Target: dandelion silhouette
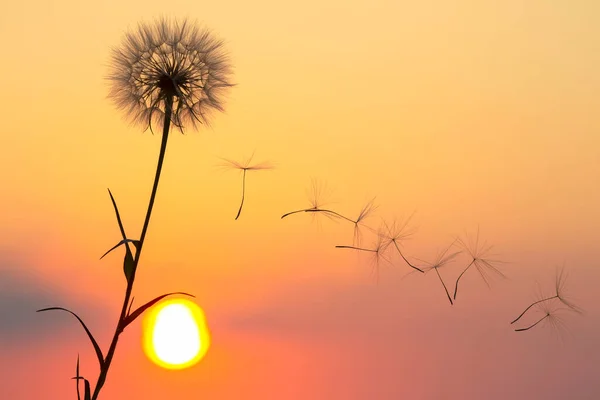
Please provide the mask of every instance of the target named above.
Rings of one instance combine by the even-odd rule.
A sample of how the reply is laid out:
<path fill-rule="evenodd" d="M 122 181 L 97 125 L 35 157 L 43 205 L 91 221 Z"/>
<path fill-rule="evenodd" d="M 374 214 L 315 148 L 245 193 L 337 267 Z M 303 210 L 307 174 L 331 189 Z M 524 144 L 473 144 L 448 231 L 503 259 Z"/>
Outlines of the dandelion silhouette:
<path fill-rule="evenodd" d="M 479 227 L 474 238 L 467 235 L 466 239 L 458 238 L 457 240 L 460 247 L 471 257 L 471 261 L 458 277 L 456 281 L 453 298 L 456 299 L 459 282 L 463 275 L 469 270 L 471 266 L 474 266 L 488 287 L 490 287 L 490 279 L 491 281 L 490 273 L 492 273 L 503 278 L 507 277 L 498 269 L 497 265 L 504 262 L 490 257 L 496 256 L 490 253 L 493 247 L 485 242 L 480 242 Z"/>
<path fill-rule="evenodd" d="M 111 71 L 107 78 L 113 83 L 109 95 L 118 107 L 123 110 L 133 123 L 140 124 L 151 129 L 153 121 L 163 125 L 168 130 L 170 123 L 182 131 L 186 123 L 197 129 L 199 124 L 209 124 L 212 111 L 224 111 L 223 98 L 228 89 L 233 86 L 230 82 L 231 66 L 222 42 L 209 32 L 186 20 L 179 22 L 165 19 L 161 19 L 152 24 L 140 24 L 136 31 L 127 33 L 121 47 L 113 49 Z"/>
<path fill-rule="evenodd" d="M 236 220 L 238 219 L 241 213 L 244 204 L 246 187 L 246 173 L 249 171 L 254 171 L 269 170 L 274 168 L 273 165 L 268 162 L 257 163 L 251 165 L 252 160 L 254 153 L 245 161 L 239 162 L 227 159 L 221 159 L 225 162 L 221 166 L 226 168 L 230 168 L 242 171 L 242 193 L 241 202 L 237 213 L 235 219 Z"/>
<path fill-rule="evenodd" d="M 555 281 L 555 294 L 551 296 L 545 297 L 540 295 L 540 299 L 536 301 L 531 304 L 516 318 L 510 323 L 513 324 L 520 320 L 531 308 L 537 305 L 557 299 L 571 310 L 577 313 L 582 314 L 584 310 L 577 306 L 569 299 L 565 288 L 568 276 L 565 271 L 565 266 L 564 263 L 562 267 L 557 268 L 557 271 Z"/>
<path fill-rule="evenodd" d="M 186 125 L 197 128 L 201 125 L 208 125 L 213 111 L 224 111 L 223 102 L 225 93 L 232 85 L 229 81 L 232 69 L 222 42 L 206 29 L 201 29 L 187 20 L 180 21 L 161 19 L 151 23 L 140 24 L 137 29 L 126 34 L 121 46 L 114 49 L 108 79 L 112 84 L 109 96 L 134 124 L 140 124 L 145 129 L 152 128 L 152 122 L 162 124 L 163 130 L 155 177 L 139 241 L 131 239 L 126 236 L 114 196 L 109 191 L 122 238 L 118 244 L 105 253 L 103 257 L 121 245 L 125 245 L 123 268 L 127 284 L 122 308 L 108 352 L 103 353 L 94 337 L 81 318 L 70 310 L 60 307 L 45 308 L 37 311 L 61 310 L 70 313 L 80 322 L 95 350 L 100 368 L 99 376 L 92 394 L 89 381 L 80 375 L 78 359 L 75 381 L 84 380 L 85 388 L 84 400 L 96 400 L 104 384 L 115 353 L 119 338 L 123 331 L 146 310 L 165 297 L 176 294 L 194 296 L 180 292 L 163 294 L 132 311 L 133 299 L 132 294 L 136 273 L 147 232 L 161 173 L 171 125 L 178 128 L 182 133 Z M 133 244 L 134 254 L 128 244 Z"/>
<path fill-rule="evenodd" d="M 385 256 L 385 252 L 390 244 L 386 243 L 382 236 L 383 235 L 377 235 L 373 248 L 365 248 L 356 246 L 344 245 L 336 245 L 335 248 L 346 249 L 350 249 L 362 252 L 367 252 L 372 253 L 373 257 L 372 262 L 372 273 L 374 273 L 376 277 L 376 281 L 379 282 L 379 268 L 381 260 L 383 260 L 389 263 L 391 261 Z"/>
<path fill-rule="evenodd" d="M 408 260 L 402 252 L 400 248 L 403 241 L 407 239 L 415 233 L 417 229 L 407 227 L 414 214 L 414 212 L 411 216 L 402 222 L 395 219 L 391 224 L 383 221 L 384 228 L 380 234 L 388 244 L 393 244 L 399 254 L 408 266 L 419 272 L 424 273 L 424 271 L 408 261 Z"/>
<path fill-rule="evenodd" d="M 433 262 L 423 261 L 425 260 L 418 260 L 426 264 L 423 270 L 426 273 L 434 269 L 447 295 L 449 301 L 452 306 L 453 302 L 452 299 L 444 282 L 440 274 L 439 269 L 453 261 L 461 252 L 461 251 L 456 252 L 448 254 L 448 251 L 455 245 L 456 239 L 446 248 L 438 254 Z"/>

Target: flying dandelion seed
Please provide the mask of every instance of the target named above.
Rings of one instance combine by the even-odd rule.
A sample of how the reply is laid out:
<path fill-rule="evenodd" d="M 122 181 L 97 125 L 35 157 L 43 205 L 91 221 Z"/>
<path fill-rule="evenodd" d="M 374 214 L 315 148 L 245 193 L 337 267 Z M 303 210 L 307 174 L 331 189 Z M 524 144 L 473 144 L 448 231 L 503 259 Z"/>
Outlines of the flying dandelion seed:
<path fill-rule="evenodd" d="M 453 298 L 456 299 L 459 282 L 463 275 L 469 270 L 471 266 L 474 266 L 488 287 L 490 287 L 491 273 L 502 278 L 507 278 L 498 268 L 497 264 L 503 263 L 504 262 L 493 258 L 491 258 L 496 256 L 490 253 L 493 247 L 485 242 L 480 242 L 479 227 L 478 228 L 475 238 L 467 236 L 467 237 L 464 241 L 461 237 L 457 239 L 459 246 L 471 256 L 471 261 L 458 277 L 456 281 Z"/>
<path fill-rule="evenodd" d="M 562 307 L 555 303 L 556 299 L 555 297 L 554 301 L 547 301 L 535 304 L 537 308 L 543 316 L 527 327 L 514 329 L 517 332 L 523 332 L 532 329 L 540 324 L 549 326 L 550 328 L 562 338 L 564 333 L 569 331 L 560 312 L 565 312 L 574 311 L 570 308 Z"/>
<path fill-rule="evenodd" d="M 403 241 L 407 239 L 415 233 L 416 229 L 407 227 L 414 214 L 414 212 L 410 217 L 403 221 L 399 220 L 395 220 L 390 224 L 384 221 L 383 223 L 384 227 L 380 234 L 381 234 L 384 240 L 388 242 L 388 244 L 393 244 L 399 254 L 408 266 L 419 272 L 423 273 L 424 271 L 413 264 L 407 259 L 400 248 Z"/>
<path fill-rule="evenodd" d="M 358 217 L 351 222 L 354 224 L 353 243 L 358 246 L 361 244 L 362 232 L 360 231 L 361 227 L 366 228 L 372 232 L 376 232 L 373 229 L 364 224 L 364 220 L 370 217 L 373 213 L 378 207 L 375 204 L 375 197 L 365 204 L 359 213 Z"/>
<path fill-rule="evenodd" d="M 439 269 L 451 262 L 462 252 L 460 251 L 448 254 L 448 251 L 455 245 L 456 239 L 444 250 L 438 253 L 438 254 L 434 261 L 432 262 L 421 260 L 426 266 L 422 269 L 425 273 L 430 271 L 434 269 L 444 289 L 450 303 L 452 306 L 453 301 L 439 271 Z"/>
<path fill-rule="evenodd" d="M 353 221 L 335 212 L 325 208 L 328 203 L 326 203 L 326 198 L 331 194 L 331 190 L 322 182 L 316 179 L 312 179 L 310 188 L 307 192 L 307 196 L 309 201 L 310 207 L 289 212 L 282 215 L 281 219 L 297 213 L 311 213 L 314 220 L 318 214 L 323 215 L 333 220 L 341 218 L 349 221 Z"/>
<path fill-rule="evenodd" d="M 350 249 L 355 250 L 361 252 L 366 252 L 371 253 L 373 257 L 371 261 L 372 269 L 372 273 L 375 275 L 377 283 L 379 282 L 379 270 L 380 264 L 382 260 L 391 263 L 389 259 L 384 255 L 390 243 L 386 243 L 382 236 L 383 235 L 377 235 L 377 238 L 374 244 L 373 248 L 364 248 L 356 246 L 342 245 L 336 245 L 335 248 L 346 249 Z"/>
<path fill-rule="evenodd" d="M 239 162 L 223 158 L 224 162 L 221 166 L 223 167 L 236 169 L 242 171 L 242 193 L 241 202 L 237 213 L 235 219 L 236 220 L 238 219 L 241 213 L 244 204 L 246 187 L 246 173 L 249 171 L 253 171 L 270 170 L 275 167 L 271 164 L 266 162 L 251 164 L 254 154 L 254 152 L 249 158 L 242 162 Z"/>
<path fill-rule="evenodd" d="M 579 314 L 583 313 L 582 309 L 573 303 L 573 302 L 569 297 L 566 288 L 567 278 L 568 276 L 565 271 L 565 266 L 564 263 L 562 267 L 557 268 L 555 282 L 555 290 L 554 295 L 547 297 L 543 296 L 538 300 L 529 305 L 520 315 L 510 323 L 513 324 L 520 320 L 530 309 L 537 305 L 557 299 L 571 310 Z"/>

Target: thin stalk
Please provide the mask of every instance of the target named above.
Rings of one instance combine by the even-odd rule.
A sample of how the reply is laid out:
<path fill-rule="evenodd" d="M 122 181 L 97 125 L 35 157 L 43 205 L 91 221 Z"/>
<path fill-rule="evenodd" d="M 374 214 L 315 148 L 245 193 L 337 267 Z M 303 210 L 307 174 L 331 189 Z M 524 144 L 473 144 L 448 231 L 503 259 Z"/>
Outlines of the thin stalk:
<path fill-rule="evenodd" d="M 453 303 L 452 299 L 442 278 L 438 270 L 438 268 L 434 268 L 444 288 L 451 305 L 453 304 Z"/>
<path fill-rule="evenodd" d="M 378 251 L 379 250 L 361 248 L 353 246 L 341 245 L 337 245 L 334 247 L 339 248 L 344 248 L 357 250 L 364 251 L 373 252 L 377 253 Z"/>
<path fill-rule="evenodd" d="M 244 202 L 245 194 L 245 185 L 246 173 L 247 169 L 245 167 L 243 170 L 243 186 L 241 203 L 237 214 L 235 218 L 236 221 L 239 217 L 241 213 Z"/>
<path fill-rule="evenodd" d="M 475 261 L 475 259 L 474 258 L 471 262 L 463 271 L 458 277 L 455 285 L 455 289 L 453 297 L 455 301 L 456 297 L 458 288 L 459 281 L 463 275 L 470 267 Z"/>
<path fill-rule="evenodd" d="M 146 235 L 157 191 L 168 140 L 169 129 L 171 122 L 173 102 L 173 97 L 169 96 L 165 101 L 165 114 L 162 139 L 154 182 L 139 242 L 134 261 L 134 265 L 131 277 L 128 282 L 121 312 L 111 344 L 104 361 L 93 393 L 92 400 L 97 400 L 99 393 L 105 382 L 116 348 L 120 334 L 123 332 L 122 323 L 127 316 L 127 312 L 133 288 L 136 272 Z"/>
<path fill-rule="evenodd" d="M 515 331 L 519 332 L 520 331 L 525 331 L 530 329 L 534 327 L 545 319 L 549 317 L 550 315 L 551 314 L 546 314 L 545 316 L 540 319 L 532 325 L 528 327 L 524 328 L 515 329 Z"/>
<path fill-rule="evenodd" d="M 422 273 L 424 273 L 425 272 L 421 269 L 411 264 L 406 258 L 401 251 L 396 241 L 397 240 L 392 240 L 397 250 L 405 262 L 412 268 Z"/>
<path fill-rule="evenodd" d="M 516 319 L 511 322 L 511 324 L 513 324 L 519 320 L 525 313 L 535 305 L 541 303 L 545 301 L 548 301 L 559 297 L 556 295 L 554 296 L 539 300 L 533 303 L 524 310 Z"/>

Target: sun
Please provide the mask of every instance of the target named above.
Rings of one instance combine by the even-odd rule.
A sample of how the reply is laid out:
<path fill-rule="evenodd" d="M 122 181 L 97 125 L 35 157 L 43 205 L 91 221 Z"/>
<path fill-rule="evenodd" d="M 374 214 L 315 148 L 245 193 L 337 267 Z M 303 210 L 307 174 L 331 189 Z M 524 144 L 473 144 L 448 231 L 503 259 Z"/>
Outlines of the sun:
<path fill-rule="evenodd" d="M 203 311 L 194 303 L 185 299 L 174 299 L 165 301 L 153 307 L 151 311 L 145 317 L 143 327 L 143 343 L 144 351 L 151 361 L 162 367 L 169 369 L 182 369 L 190 367 L 197 363 L 206 353 L 210 344 L 210 337 Z"/>

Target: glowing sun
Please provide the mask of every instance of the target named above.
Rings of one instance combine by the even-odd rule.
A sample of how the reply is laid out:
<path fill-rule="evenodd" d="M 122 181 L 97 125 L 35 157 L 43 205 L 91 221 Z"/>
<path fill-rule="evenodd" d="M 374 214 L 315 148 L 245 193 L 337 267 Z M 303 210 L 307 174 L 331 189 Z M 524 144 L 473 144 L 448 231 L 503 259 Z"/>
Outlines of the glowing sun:
<path fill-rule="evenodd" d="M 181 369 L 189 367 L 197 363 L 206 353 L 210 344 L 210 337 L 203 312 L 195 303 L 184 299 L 175 299 L 162 302 L 151 309 L 144 319 L 143 336 L 143 345 L 146 355 L 157 365 L 170 369 Z"/>

